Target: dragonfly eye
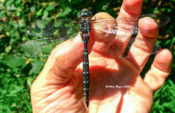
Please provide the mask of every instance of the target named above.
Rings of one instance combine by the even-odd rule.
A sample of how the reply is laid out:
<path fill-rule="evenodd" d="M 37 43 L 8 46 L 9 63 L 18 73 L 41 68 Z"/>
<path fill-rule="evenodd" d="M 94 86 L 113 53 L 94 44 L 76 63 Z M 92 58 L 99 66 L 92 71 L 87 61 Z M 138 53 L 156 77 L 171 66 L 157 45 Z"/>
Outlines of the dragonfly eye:
<path fill-rule="evenodd" d="M 86 9 L 84 9 L 78 14 L 82 17 L 88 17 L 92 15 L 92 12 L 85 8 Z"/>

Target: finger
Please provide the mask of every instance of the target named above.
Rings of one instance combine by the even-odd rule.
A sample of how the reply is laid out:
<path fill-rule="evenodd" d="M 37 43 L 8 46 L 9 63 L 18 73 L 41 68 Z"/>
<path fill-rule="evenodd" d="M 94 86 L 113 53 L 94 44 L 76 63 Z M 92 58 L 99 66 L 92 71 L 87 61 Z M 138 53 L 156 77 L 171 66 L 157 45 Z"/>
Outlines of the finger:
<path fill-rule="evenodd" d="M 157 91 L 160 87 L 162 87 L 164 83 L 170 72 L 172 60 L 172 55 L 170 51 L 166 49 L 162 49 L 164 50 L 160 50 L 159 54 L 158 52 L 157 54 L 151 67 L 151 68 L 146 74 L 144 78 L 144 80 L 149 87 L 150 87 L 153 92 Z"/>
<path fill-rule="evenodd" d="M 94 17 L 95 17 L 95 22 L 92 23 L 92 28 L 91 33 L 96 41 L 95 42 L 94 47 L 93 45 L 93 50 L 96 52 L 103 54 L 110 55 L 108 54 L 113 52 L 109 52 L 109 49 L 113 39 L 115 38 L 115 34 L 107 33 L 109 32 L 104 32 L 105 30 L 109 30 L 113 29 L 113 25 L 117 23 L 116 22 L 114 18 L 110 15 L 109 14 L 104 12 L 99 12 L 101 13 L 97 13 Z"/>
<path fill-rule="evenodd" d="M 70 78 L 72 74 L 76 68 L 81 62 L 83 59 L 83 54 L 84 46 L 80 35 L 78 34 L 75 38 L 67 41 L 59 45 L 55 48 L 54 49 L 48 59 L 48 60 L 45 65 L 44 68 L 38 77 L 44 79 L 42 82 L 47 82 L 47 84 L 57 84 L 57 85 L 66 83 Z M 90 52 L 94 41 L 93 37 L 90 37 L 90 39 L 88 45 L 88 52 Z"/>
<path fill-rule="evenodd" d="M 128 0 L 124 0 L 120 13 L 117 19 L 117 24 L 113 17 L 106 13 L 102 12 L 95 15 L 96 20 L 101 19 L 110 19 L 115 21 L 104 21 L 99 24 L 94 24 L 92 28 L 94 28 L 92 33 L 93 33 L 94 36 L 96 41 L 93 48 L 94 51 L 102 54 L 106 56 L 106 55 L 110 57 L 115 57 L 119 55 L 124 52 L 125 48 L 126 48 L 127 42 L 132 33 L 128 33 L 124 31 L 126 30 L 125 28 L 123 32 L 123 25 L 125 26 L 129 25 L 133 27 L 132 28 L 128 30 L 130 31 L 134 30 L 135 24 L 137 22 L 137 18 L 141 12 L 142 0 L 131 0 L 133 1 Z M 115 37 L 111 33 L 105 32 L 96 32 L 99 31 L 105 31 L 105 30 L 109 31 L 112 29 L 114 29 L 116 24 L 118 25 L 117 28 L 117 38 L 124 40 L 125 41 L 117 40 L 119 39 L 114 39 Z M 135 11 L 133 11 L 129 10 L 131 9 Z M 99 29 L 100 28 L 102 29 Z"/>
<path fill-rule="evenodd" d="M 135 40 L 130 49 L 127 56 L 125 57 L 134 65 L 135 65 L 136 68 L 140 71 L 142 70 L 146 63 L 153 50 L 155 42 L 157 38 L 158 34 L 158 26 L 156 22 L 151 18 L 147 17 L 140 19 L 138 24 L 139 30 L 139 31 L 138 35 L 137 35 Z"/>
<path fill-rule="evenodd" d="M 125 48 L 131 36 L 134 31 L 135 25 L 139 16 L 141 12 L 142 6 L 142 0 L 124 0 L 122 6 L 120 10 L 119 16 L 117 18 L 117 38 L 118 38 L 124 43 L 123 48 L 123 53 Z"/>

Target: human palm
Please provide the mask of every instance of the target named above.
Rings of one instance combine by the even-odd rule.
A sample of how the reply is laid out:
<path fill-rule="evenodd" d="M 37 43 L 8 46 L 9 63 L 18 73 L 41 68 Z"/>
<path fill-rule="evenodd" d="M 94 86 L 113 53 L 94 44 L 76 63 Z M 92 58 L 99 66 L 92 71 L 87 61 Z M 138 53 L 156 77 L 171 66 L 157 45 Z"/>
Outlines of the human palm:
<path fill-rule="evenodd" d="M 144 79 L 140 78 L 140 73 L 145 65 L 150 54 L 153 48 L 154 43 L 148 43 L 149 41 L 154 42 L 158 34 L 158 28 L 156 23 L 150 18 L 145 18 L 139 21 L 139 26 L 140 30 L 136 38 L 141 38 L 145 40 L 139 40 L 133 43 L 127 56 L 122 58 L 123 53 L 132 34 L 119 32 L 116 37 L 109 34 L 103 34 L 95 32 L 96 31 L 91 32 L 91 37 L 88 46 L 88 50 L 91 51 L 89 56 L 90 68 L 90 103 L 89 108 L 86 107 L 85 100 L 83 93 L 82 70 L 82 64 L 81 64 L 83 52 L 83 44 L 80 35 L 78 35 L 73 39 L 67 41 L 57 46 L 52 52 L 47 62 L 42 71 L 32 85 L 31 93 L 33 112 L 38 113 L 38 112 L 47 113 L 88 113 L 86 112 L 95 113 L 146 113 L 150 111 L 153 103 L 153 93 L 162 86 L 170 71 L 170 66 L 172 58 L 171 53 L 167 50 L 160 51 L 156 56 L 151 68 L 146 75 Z M 130 0 L 124 0 L 118 19 L 122 20 L 126 17 L 131 21 L 135 22 L 132 17 L 131 13 L 138 15 L 140 14 L 142 1 L 140 0 L 135 0 L 131 2 Z M 106 13 L 98 13 L 95 18 L 106 19 L 114 19 Z M 96 29 L 94 24 L 91 29 Z M 141 57 L 135 57 L 138 55 L 144 55 Z M 131 8 L 133 11 L 126 10 Z M 127 21 L 123 21 L 124 24 Z M 119 30 L 123 28 L 119 28 Z"/>

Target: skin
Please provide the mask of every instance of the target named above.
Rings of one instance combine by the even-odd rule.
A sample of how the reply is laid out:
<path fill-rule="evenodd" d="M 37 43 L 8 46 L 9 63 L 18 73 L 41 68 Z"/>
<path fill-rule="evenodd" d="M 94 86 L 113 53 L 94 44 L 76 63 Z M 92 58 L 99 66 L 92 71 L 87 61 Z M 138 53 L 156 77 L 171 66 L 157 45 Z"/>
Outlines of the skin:
<path fill-rule="evenodd" d="M 48 60 L 43 69 L 32 85 L 31 90 L 31 96 L 33 111 L 35 113 L 110 113 L 146 113 L 150 112 L 153 102 L 153 95 L 155 91 L 162 87 L 170 71 L 170 67 L 172 60 L 172 56 L 169 50 L 163 49 L 158 52 L 150 69 L 146 74 L 144 78 L 141 78 L 140 74 L 148 59 L 152 50 L 158 34 L 158 26 L 152 19 L 147 17 L 139 20 L 139 27 L 140 31 L 136 37 L 136 39 L 142 38 L 143 40 L 136 40 L 132 45 L 127 56 L 125 57 L 121 57 L 123 54 L 132 33 L 117 32 L 116 36 L 100 32 L 96 32 L 98 29 L 95 24 L 92 24 L 92 30 L 90 39 L 88 44 L 90 68 L 90 104 L 88 109 L 85 104 L 85 99 L 83 95 L 82 68 L 83 49 L 84 47 L 80 35 L 78 35 L 74 38 L 60 44 L 53 50 Z M 130 22 L 136 23 L 135 17 L 141 14 L 142 0 L 124 0 L 117 20 L 122 24 L 128 24 L 128 20 Z M 102 12 L 95 15 L 96 19 L 114 19 L 109 14 Z M 127 31 L 119 25 L 118 27 L 118 31 Z M 102 29 L 105 30 L 112 27 L 110 24 L 108 28 L 103 26 Z M 143 57 L 135 57 L 140 55 Z"/>

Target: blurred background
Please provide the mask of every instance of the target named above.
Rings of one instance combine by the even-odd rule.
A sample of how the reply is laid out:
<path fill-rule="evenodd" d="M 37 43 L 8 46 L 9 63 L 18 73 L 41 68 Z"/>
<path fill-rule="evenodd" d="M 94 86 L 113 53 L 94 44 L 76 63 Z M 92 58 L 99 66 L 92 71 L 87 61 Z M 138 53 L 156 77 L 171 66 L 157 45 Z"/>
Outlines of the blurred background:
<path fill-rule="evenodd" d="M 113 16 L 117 17 L 122 1 L 118 0 L 62 0 L 58 1 L 42 0 L 0 0 L 0 113 L 31 113 L 32 111 L 30 96 L 30 88 L 33 81 L 39 73 L 44 65 L 48 56 L 44 54 L 49 54 L 53 47 L 58 44 L 63 40 L 67 39 L 64 34 L 69 34 L 73 32 L 75 27 L 71 26 L 78 17 L 78 13 L 84 8 L 89 8 L 94 14 L 103 11 L 107 12 Z M 157 42 L 161 47 L 169 49 L 175 58 L 175 0 L 144 0 L 142 14 L 148 14 L 157 13 L 163 15 L 164 18 L 169 17 L 170 21 L 167 25 L 160 28 L 160 35 Z M 154 96 L 154 102 L 151 113 L 175 113 L 175 60 L 173 59 L 171 74 L 167 79 L 163 87 L 156 92 Z M 61 23 L 70 28 L 69 33 L 59 34 L 60 31 L 54 30 L 55 31 L 49 30 L 52 26 L 48 26 L 47 21 L 45 21 L 50 19 L 53 20 L 70 20 L 72 24 L 68 24 L 65 22 Z M 49 40 L 42 42 L 44 46 L 43 45 L 41 49 L 38 42 L 34 43 L 28 43 L 23 46 L 23 43 L 31 40 L 38 39 L 38 37 L 51 37 Z M 153 54 L 149 59 L 149 60 L 142 73 L 141 72 L 142 78 L 149 68 L 154 58 Z M 59 22 L 53 25 L 61 27 Z M 27 55 L 24 50 L 29 52 Z M 37 22 L 41 23 L 36 26 Z M 63 27 L 61 33 L 64 32 Z M 50 39 L 54 39 L 53 43 Z M 41 28 L 44 28 L 43 32 Z M 71 38 L 74 35 L 70 35 Z"/>

